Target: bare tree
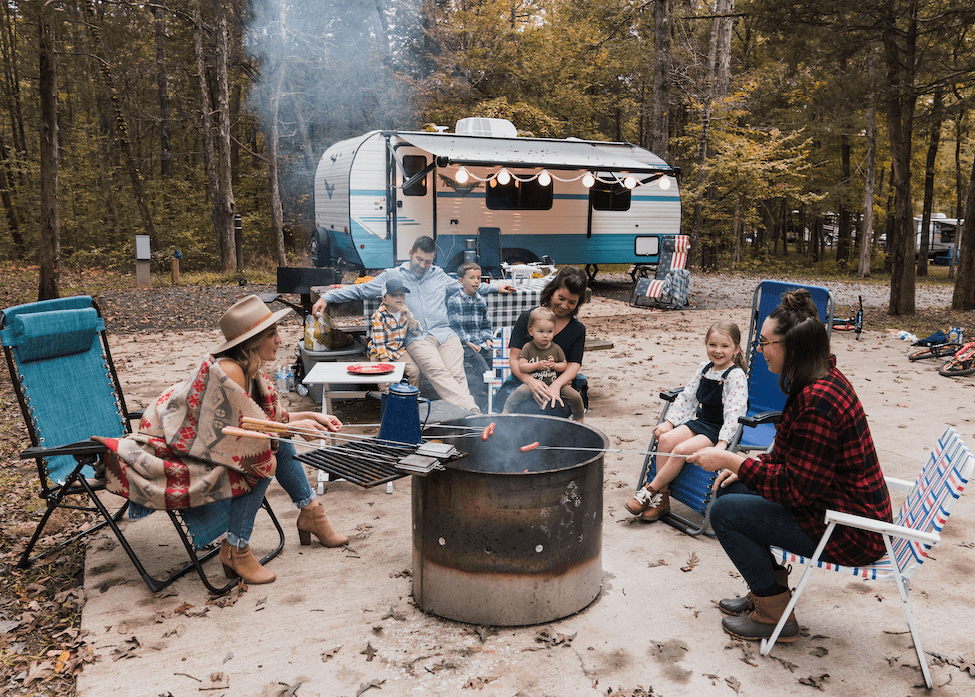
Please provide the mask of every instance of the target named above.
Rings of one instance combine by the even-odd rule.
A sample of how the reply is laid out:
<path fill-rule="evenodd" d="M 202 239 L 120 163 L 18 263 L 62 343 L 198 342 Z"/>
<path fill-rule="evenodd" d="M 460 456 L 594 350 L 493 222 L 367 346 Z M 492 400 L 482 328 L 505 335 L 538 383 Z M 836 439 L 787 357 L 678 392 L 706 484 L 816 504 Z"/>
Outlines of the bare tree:
<path fill-rule="evenodd" d="M 653 12 L 654 16 L 653 119 L 651 149 L 665 161 L 669 161 L 669 134 L 671 67 L 671 37 L 670 0 L 655 0 Z"/>
<path fill-rule="evenodd" d="M 48 0 L 39 7 L 38 31 L 40 122 L 40 227 L 38 300 L 59 298 L 60 262 L 60 223 L 58 170 L 59 166 L 58 101 L 57 70 L 52 0 Z"/>
<path fill-rule="evenodd" d="M 875 83 L 875 52 L 871 51 L 868 56 L 868 77 L 870 88 L 868 100 L 866 136 L 866 151 L 865 155 L 866 165 L 864 188 L 864 211 L 862 225 L 860 258 L 858 272 L 861 278 L 871 277 L 871 256 L 873 236 L 873 214 L 876 180 L 877 113 L 876 96 L 873 87 Z"/>

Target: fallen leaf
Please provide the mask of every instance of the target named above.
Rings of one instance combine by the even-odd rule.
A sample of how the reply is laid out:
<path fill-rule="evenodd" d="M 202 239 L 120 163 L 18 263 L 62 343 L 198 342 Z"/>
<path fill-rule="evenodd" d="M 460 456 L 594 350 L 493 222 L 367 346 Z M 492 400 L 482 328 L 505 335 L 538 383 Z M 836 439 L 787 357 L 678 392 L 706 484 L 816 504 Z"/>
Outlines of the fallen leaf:
<path fill-rule="evenodd" d="M 806 678 L 799 678 L 798 683 L 814 687 L 815 687 L 822 691 L 825 691 L 824 684 L 828 681 L 830 676 L 827 674 L 823 674 L 819 676 L 810 676 Z"/>
<path fill-rule="evenodd" d="M 725 679 L 726 684 L 737 694 L 739 694 L 741 689 L 741 685 L 739 681 L 734 677 L 732 676 Z"/>
<path fill-rule="evenodd" d="M 34 683 L 42 681 L 52 676 L 55 672 L 53 662 L 49 661 L 34 661 L 29 665 L 26 678 L 22 686 L 28 687 Z"/>
<path fill-rule="evenodd" d="M 381 685 L 387 681 L 384 679 L 378 680 L 373 680 L 367 683 L 361 684 L 359 688 L 356 693 L 356 697 L 358 697 L 371 688 L 382 689 Z"/>
<path fill-rule="evenodd" d="M 395 610 L 395 609 L 391 604 L 389 611 L 385 615 L 380 618 L 384 620 L 390 618 L 398 621 L 402 621 L 406 619 L 405 615 Z"/>
<path fill-rule="evenodd" d="M 681 567 L 682 571 L 686 572 L 690 572 L 699 562 L 699 560 L 695 553 L 692 552 L 688 560 L 687 566 Z"/>
<path fill-rule="evenodd" d="M 462 689 L 475 689 L 481 690 L 484 686 L 493 681 L 497 680 L 501 676 L 486 676 L 482 677 L 471 678 L 464 684 Z"/>
<path fill-rule="evenodd" d="M 321 661 L 325 662 L 336 655 L 342 647 L 344 645 L 341 645 L 334 648 L 324 652 L 321 655 Z"/>
<path fill-rule="evenodd" d="M 215 672 L 210 674 L 207 678 L 201 681 L 201 685 L 198 689 L 202 691 L 209 690 L 224 690 L 229 688 L 229 676 L 221 672 Z"/>
<path fill-rule="evenodd" d="M 370 645 L 372 644 L 367 641 L 367 646 L 364 650 L 359 653 L 362 655 L 367 655 L 366 662 L 371 662 L 376 654 L 378 653 L 376 649 Z"/>
<path fill-rule="evenodd" d="M 665 559 L 659 559 L 655 562 L 651 561 L 647 563 L 648 568 L 653 568 L 661 566 L 668 565 Z"/>
<path fill-rule="evenodd" d="M 185 624 L 179 624 L 174 628 L 168 631 L 163 634 L 162 638 L 168 638 L 174 636 L 178 637 L 182 636 L 185 631 Z"/>
<path fill-rule="evenodd" d="M 823 657 L 825 656 L 830 652 L 824 647 L 819 646 L 810 651 L 810 655 L 817 657 Z"/>
<path fill-rule="evenodd" d="M 112 653 L 113 662 L 125 658 L 133 658 L 139 656 L 138 650 L 142 646 L 135 636 L 132 637 L 124 641 L 116 647 Z"/>

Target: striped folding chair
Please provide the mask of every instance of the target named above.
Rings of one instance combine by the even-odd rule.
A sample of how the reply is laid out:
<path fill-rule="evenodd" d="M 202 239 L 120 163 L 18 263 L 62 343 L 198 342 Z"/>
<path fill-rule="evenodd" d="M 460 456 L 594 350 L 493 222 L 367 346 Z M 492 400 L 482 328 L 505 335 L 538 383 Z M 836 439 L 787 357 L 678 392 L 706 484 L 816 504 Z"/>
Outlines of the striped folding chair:
<path fill-rule="evenodd" d="M 493 413 L 493 405 L 494 397 L 500 387 L 510 374 L 510 368 L 508 352 L 508 344 L 511 337 L 512 327 L 501 327 L 495 331 L 495 337 L 492 341 L 492 365 L 491 370 L 485 372 L 484 378 L 488 388 L 488 413 Z"/>
<path fill-rule="evenodd" d="M 654 279 L 641 279 L 636 282 L 630 302 L 636 306 L 662 307 L 668 309 L 679 309 L 686 306 L 690 279 L 690 274 L 686 267 L 690 244 L 688 235 L 678 235 L 661 237 L 661 250 Z"/>
<path fill-rule="evenodd" d="M 927 557 L 929 550 L 940 542 L 942 529 L 975 468 L 975 458 L 954 429 L 949 426 L 939 439 L 925 466 L 914 483 L 886 477 L 889 488 L 910 492 L 893 524 L 829 510 L 825 514 L 827 528 L 812 557 L 807 558 L 779 548 L 771 547 L 772 554 L 780 563 L 803 564 L 806 568 L 790 601 L 772 635 L 761 644 L 761 655 L 768 655 L 798 600 L 813 569 L 832 571 L 877 581 L 891 581 L 897 585 L 923 675 L 928 688 L 932 688 L 933 684 L 910 607 L 908 595 L 911 581 Z M 887 552 L 880 560 L 867 566 L 851 567 L 823 561 L 820 557 L 836 525 L 846 525 L 882 534 Z"/>

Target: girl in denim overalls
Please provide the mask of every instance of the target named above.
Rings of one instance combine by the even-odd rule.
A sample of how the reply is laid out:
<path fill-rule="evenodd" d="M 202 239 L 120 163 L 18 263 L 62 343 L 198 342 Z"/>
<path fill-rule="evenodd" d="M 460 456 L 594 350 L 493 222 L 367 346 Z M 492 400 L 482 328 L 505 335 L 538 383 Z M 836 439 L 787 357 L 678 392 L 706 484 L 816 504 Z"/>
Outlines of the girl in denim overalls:
<path fill-rule="evenodd" d="M 658 440 L 657 451 L 674 454 L 658 463 L 655 477 L 626 504 L 627 511 L 649 522 L 656 521 L 670 510 L 668 485 L 681 471 L 686 457 L 702 448 L 714 446 L 724 449 L 737 430 L 739 417 L 746 414 L 748 398 L 746 366 L 740 345 L 741 334 L 737 324 L 721 321 L 711 326 L 706 335 L 705 342 L 708 360 L 702 363 L 692 379 L 677 398 L 668 412 L 666 420 L 656 426 L 653 432 Z"/>

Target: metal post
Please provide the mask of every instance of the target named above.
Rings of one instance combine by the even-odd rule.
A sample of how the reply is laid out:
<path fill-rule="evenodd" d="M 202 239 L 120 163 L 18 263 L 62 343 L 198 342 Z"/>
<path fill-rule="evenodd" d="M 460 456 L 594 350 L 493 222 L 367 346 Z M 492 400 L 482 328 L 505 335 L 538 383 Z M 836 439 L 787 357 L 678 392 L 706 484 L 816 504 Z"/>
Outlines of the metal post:
<path fill-rule="evenodd" d="M 242 273 L 243 267 L 243 262 L 242 243 L 243 239 L 242 232 L 242 219 L 240 213 L 234 215 L 235 235 L 236 261 L 237 270 Z"/>

